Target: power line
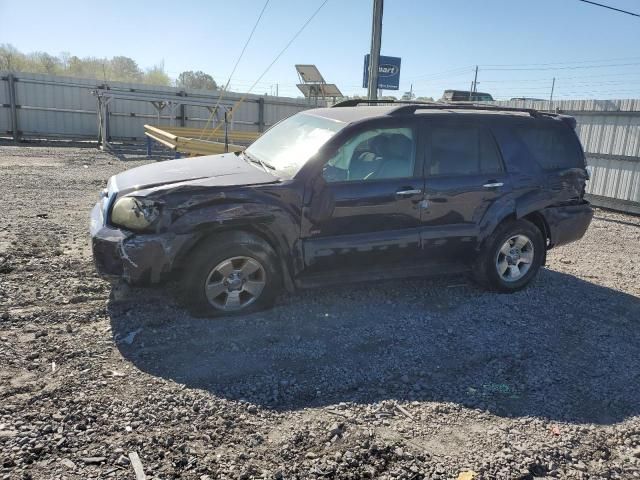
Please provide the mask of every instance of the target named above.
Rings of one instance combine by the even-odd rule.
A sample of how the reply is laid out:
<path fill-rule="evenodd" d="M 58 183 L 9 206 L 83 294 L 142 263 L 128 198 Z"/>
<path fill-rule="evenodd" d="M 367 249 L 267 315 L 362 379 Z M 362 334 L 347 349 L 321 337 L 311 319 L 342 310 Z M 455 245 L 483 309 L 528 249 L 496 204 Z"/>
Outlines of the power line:
<path fill-rule="evenodd" d="M 539 78 L 523 79 L 518 79 L 484 80 L 484 82 L 489 83 L 499 83 L 524 82 L 529 82 L 533 83 L 543 81 L 550 81 L 552 77 L 546 77 L 542 78 L 538 77 Z M 630 76 L 632 77 L 640 75 L 640 72 L 615 72 L 613 73 L 602 74 L 596 75 L 589 75 L 589 78 L 603 78 L 618 77 L 622 76 L 626 77 Z M 562 80 L 584 79 L 584 76 L 570 76 L 564 77 L 563 75 Z"/>
<path fill-rule="evenodd" d="M 302 26 L 289 41 L 285 46 L 278 54 L 275 58 L 267 67 L 263 72 L 253 84 L 246 93 L 250 93 L 254 86 L 258 84 L 263 77 L 285 52 L 289 47 L 315 17 L 328 1 L 329 0 L 324 0 L 322 3 L 307 20 Z"/>
<path fill-rule="evenodd" d="M 582 64 L 589 63 L 609 63 L 615 61 L 640 60 L 640 57 L 636 56 L 631 57 L 622 57 L 603 59 L 572 61 L 553 62 L 547 63 L 533 63 L 511 64 L 484 64 L 483 67 L 493 67 L 526 66 L 541 66 L 564 65 Z"/>
<path fill-rule="evenodd" d="M 429 74 L 423 74 L 411 77 L 406 77 L 409 79 L 418 79 L 423 78 L 421 79 L 427 80 L 436 78 L 440 77 L 444 75 L 458 75 L 470 72 L 476 67 L 473 66 L 468 66 L 464 67 L 460 67 L 449 70 L 446 70 L 442 72 L 438 72 Z"/>
<path fill-rule="evenodd" d="M 418 80 L 411 80 L 411 82 L 417 85 L 428 84 L 432 84 L 444 81 L 446 82 L 449 79 L 456 77 L 464 76 L 466 77 L 474 72 L 474 69 L 469 69 L 455 74 L 445 75 L 437 77 L 430 78 Z"/>
<path fill-rule="evenodd" d="M 596 68 L 602 66 L 609 66 L 610 62 L 625 61 L 636 61 L 640 59 L 637 55 L 632 57 L 620 57 L 604 59 L 583 60 L 542 63 L 526 63 L 504 64 L 488 64 L 480 65 L 485 71 L 488 67 L 524 67 L 553 66 L 557 65 L 569 68 Z M 408 77 L 408 79 L 421 79 L 428 80 L 450 75 L 452 76 L 474 71 L 475 66 L 466 66 L 445 70 L 445 71 Z M 597 64 L 605 62 L 608 65 L 588 65 L 582 66 L 582 64 Z M 532 68 L 532 70 L 538 70 L 538 68 Z M 626 63 L 622 65 L 628 65 Z"/>
<path fill-rule="evenodd" d="M 554 67 L 534 68 L 483 68 L 483 70 L 488 71 L 537 71 L 560 70 L 573 70 L 580 69 L 603 68 L 616 67 L 631 66 L 635 66 L 640 65 L 639 61 L 633 63 L 611 64 L 597 65 L 575 66 Z"/>
<path fill-rule="evenodd" d="M 225 85 L 225 91 L 228 86 L 232 77 L 236 70 L 238 65 L 244 54 L 248 45 L 251 40 L 258 25 L 268 5 L 270 0 L 266 0 L 262 9 L 251 31 L 235 64 L 229 77 L 226 86 Z"/>
<path fill-rule="evenodd" d="M 624 10 L 610 6 L 599 3 L 589 0 L 579 0 L 579 1 L 601 7 L 619 12 L 637 17 L 640 17 L 640 14 Z"/>
<path fill-rule="evenodd" d="M 252 29 L 232 70 L 230 74 L 223 90 L 219 96 L 215 105 L 206 123 L 201 132 L 200 137 L 201 139 L 203 133 L 208 127 L 209 123 L 213 117 L 216 113 L 219 105 L 223 97 L 229 86 L 231 79 L 237 68 L 237 67 L 243 56 L 249 43 L 250 42 L 257 27 L 263 15 L 270 0 L 266 0 L 264 5 Z"/>
<path fill-rule="evenodd" d="M 231 110 L 231 117 L 236 109 L 246 98 L 253 89 L 268 72 L 271 68 L 279 59 L 302 32 L 315 17 L 328 1 L 329 0 L 324 0 L 320 5 L 293 36 L 289 41 L 251 86 L 244 94 L 234 105 Z M 220 126 L 220 125 L 210 133 L 208 139 Z"/>
<path fill-rule="evenodd" d="M 594 65 L 582 65 L 555 67 L 531 68 L 486 68 L 487 66 L 480 65 L 481 70 L 486 71 L 544 71 L 567 70 L 575 70 L 601 68 L 624 67 L 635 66 L 640 65 L 640 62 L 633 62 L 631 63 L 625 63 Z M 419 85 L 428 83 L 432 85 L 445 81 L 454 77 L 458 77 L 473 72 L 473 68 L 464 67 L 460 69 L 450 70 L 434 74 L 428 77 L 425 75 L 410 77 L 413 82 Z M 635 72 L 617 72 L 599 76 L 622 75 L 635 75 Z M 503 80 L 493 80 L 490 82 L 500 82 Z M 542 65 L 554 65 L 552 64 L 539 64 Z M 568 78 L 579 78 L 577 77 L 565 77 Z M 564 64 L 558 63 L 558 65 L 566 65 Z M 546 78 L 541 80 L 551 80 Z M 414 80 L 419 78 L 421 80 Z"/>

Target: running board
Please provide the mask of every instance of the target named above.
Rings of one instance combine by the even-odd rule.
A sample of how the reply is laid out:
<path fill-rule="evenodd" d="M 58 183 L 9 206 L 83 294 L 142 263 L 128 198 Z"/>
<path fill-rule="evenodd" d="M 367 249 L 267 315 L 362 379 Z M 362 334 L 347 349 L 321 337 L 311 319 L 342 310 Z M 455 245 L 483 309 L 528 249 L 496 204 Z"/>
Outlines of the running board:
<path fill-rule="evenodd" d="M 330 285 L 384 280 L 406 278 L 446 276 L 453 274 L 460 274 L 469 272 L 471 267 L 467 264 L 457 263 L 430 263 L 418 265 L 367 269 L 357 270 L 353 269 L 333 271 L 325 273 L 317 273 L 299 276 L 295 281 L 297 288 L 313 288 Z"/>

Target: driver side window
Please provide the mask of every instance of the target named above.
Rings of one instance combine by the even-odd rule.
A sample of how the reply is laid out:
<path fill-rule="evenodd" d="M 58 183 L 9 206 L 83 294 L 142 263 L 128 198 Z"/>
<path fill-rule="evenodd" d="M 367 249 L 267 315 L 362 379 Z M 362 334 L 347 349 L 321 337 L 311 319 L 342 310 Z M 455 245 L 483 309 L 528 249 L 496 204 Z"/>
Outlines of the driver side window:
<path fill-rule="evenodd" d="M 415 140 L 412 128 L 381 128 L 366 131 L 359 134 L 350 139 L 341 146 L 334 156 L 326 162 L 323 172 L 323 177 L 328 182 L 359 181 L 412 177 L 414 173 L 415 159 Z"/>

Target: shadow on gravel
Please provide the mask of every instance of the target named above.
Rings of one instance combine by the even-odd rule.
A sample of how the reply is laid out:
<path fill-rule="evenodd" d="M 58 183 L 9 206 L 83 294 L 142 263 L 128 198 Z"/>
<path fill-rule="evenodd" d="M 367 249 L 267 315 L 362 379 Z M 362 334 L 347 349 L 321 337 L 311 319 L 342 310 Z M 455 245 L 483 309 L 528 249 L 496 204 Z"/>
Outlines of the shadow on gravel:
<path fill-rule="evenodd" d="M 539 416 L 561 421 L 610 424 L 640 413 L 640 298 L 548 270 L 543 270 L 535 284 L 525 291 L 510 295 L 491 294 L 452 280 L 412 280 L 319 289 L 284 297 L 275 309 L 251 316 L 222 319 L 200 319 L 189 316 L 183 309 L 167 302 L 167 292 L 144 290 L 132 292 L 136 299 L 109 304 L 113 333 L 122 355 L 142 371 L 229 399 L 242 400 L 273 409 L 295 409 L 345 402 L 371 403 L 389 399 L 450 402 L 483 409 L 502 416 Z"/>

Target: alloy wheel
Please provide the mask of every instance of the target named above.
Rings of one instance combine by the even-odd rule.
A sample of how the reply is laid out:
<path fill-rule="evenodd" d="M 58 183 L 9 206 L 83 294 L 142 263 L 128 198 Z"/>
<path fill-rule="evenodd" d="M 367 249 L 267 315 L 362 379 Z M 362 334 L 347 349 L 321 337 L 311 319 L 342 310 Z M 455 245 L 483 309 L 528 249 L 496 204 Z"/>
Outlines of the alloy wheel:
<path fill-rule="evenodd" d="M 256 301 L 260 296 L 266 285 L 266 273 L 264 267 L 254 258 L 243 256 L 238 256 L 224 260 L 211 270 L 205 283 L 205 294 L 210 304 L 217 309 L 224 311 L 237 311 L 245 308 Z"/>
<path fill-rule="evenodd" d="M 508 282 L 514 282 L 519 280 L 524 277 L 531 267 L 534 259 L 534 248 L 533 243 L 526 235 L 518 234 L 509 238 L 501 247 L 496 257 L 496 268 L 499 275 L 502 280 Z"/>

